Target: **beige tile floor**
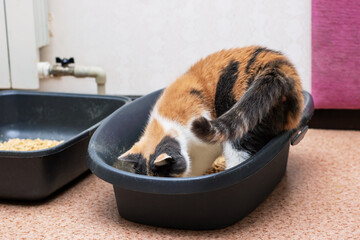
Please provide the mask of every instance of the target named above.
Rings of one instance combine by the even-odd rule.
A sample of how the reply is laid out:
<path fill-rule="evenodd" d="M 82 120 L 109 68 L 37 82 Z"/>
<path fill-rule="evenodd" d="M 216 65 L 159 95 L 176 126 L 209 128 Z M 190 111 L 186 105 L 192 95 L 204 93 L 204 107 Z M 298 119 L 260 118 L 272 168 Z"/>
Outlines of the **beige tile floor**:
<path fill-rule="evenodd" d="M 285 176 L 271 195 L 254 211 L 241 221 L 227 228 L 213 231 L 189 231 L 160 228 L 133 223 L 121 218 L 118 214 L 112 186 L 93 175 L 87 175 L 67 189 L 61 191 L 45 201 L 35 204 L 29 204 L 0 201 L 0 239 L 217 239 L 360 239 L 360 131 L 350 131 L 318 130 L 310 129 L 307 135 L 299 145 L 291 147 L 287 171 Z"/>

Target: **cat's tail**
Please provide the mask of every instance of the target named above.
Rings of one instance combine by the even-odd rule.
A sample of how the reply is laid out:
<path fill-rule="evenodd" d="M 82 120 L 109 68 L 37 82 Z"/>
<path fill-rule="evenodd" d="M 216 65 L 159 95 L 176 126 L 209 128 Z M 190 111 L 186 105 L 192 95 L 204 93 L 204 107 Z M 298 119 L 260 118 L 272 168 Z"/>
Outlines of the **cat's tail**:
<path fill-rule="evenodd" d="M 295 80 L 285 75 L 282 71 L 275 69 L 270 69 L 270 71 L 265 71 L 256 78 L 242 97 L 229 110 L 219 117 L 213 120 L 209 120 L 204 117 L 196 118 L 192 124 L 192 132 L 201 139 L 206 142 L 213 143 L 221 142 L 238 138 L 255 128 L 256 125 L 261 122 L 264 117 L 278 104 L 285 104 L 287 109 L 288 117 L 284 127 L 289 129 L 297 127 L 298 122 L 300 118 L 302 106 L 302 97 L 301 90 L 296 89 L 296 85 Z"/>

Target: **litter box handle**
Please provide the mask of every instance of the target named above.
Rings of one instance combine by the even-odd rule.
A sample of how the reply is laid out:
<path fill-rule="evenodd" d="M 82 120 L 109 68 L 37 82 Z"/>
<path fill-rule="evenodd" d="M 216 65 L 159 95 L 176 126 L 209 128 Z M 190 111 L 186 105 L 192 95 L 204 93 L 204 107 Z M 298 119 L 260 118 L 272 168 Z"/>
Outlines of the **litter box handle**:
<path fill-rule="evenodd" d="M 305 135 L 308 130 L 308 126 L 306 124 L 302 129 L 296 132 L 293 136 L 291 140 L 291 145 L 296 145 L 303 139 Z"/>
<path fill-rule="evenodd" d="M 310 120 L 313 114 L 314 110 L 314 104 L 313 99 L 310 93 L 303 91 L 304 101 L 304 107 L 302 115 L 299 126 L 294 132 L 291 139 L 291 145 L 297 145 L 304 137 L 309 128 L 307 124 Z"/>

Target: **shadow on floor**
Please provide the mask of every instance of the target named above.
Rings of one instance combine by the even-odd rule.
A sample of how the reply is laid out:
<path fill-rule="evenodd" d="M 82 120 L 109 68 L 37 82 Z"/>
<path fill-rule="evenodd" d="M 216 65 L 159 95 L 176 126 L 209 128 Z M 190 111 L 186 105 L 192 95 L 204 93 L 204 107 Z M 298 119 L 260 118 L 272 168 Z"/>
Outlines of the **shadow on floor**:
<path fill-rule="evenodd" d="M 35 206 L 44 204 L 50 202 L 64 194 L 70 189 L 81 182 L 85 180 L 85 178 L 86 178 L 91 175 L 91 174 L 90 170 L 87 170 L 87 171 L 79 176 L 69 183 L 59 189 L 45 198 L 40 200 L 10 200 L 2 199 L 0 200 L 0 204 L 22 205 L 31 206 Z"/>

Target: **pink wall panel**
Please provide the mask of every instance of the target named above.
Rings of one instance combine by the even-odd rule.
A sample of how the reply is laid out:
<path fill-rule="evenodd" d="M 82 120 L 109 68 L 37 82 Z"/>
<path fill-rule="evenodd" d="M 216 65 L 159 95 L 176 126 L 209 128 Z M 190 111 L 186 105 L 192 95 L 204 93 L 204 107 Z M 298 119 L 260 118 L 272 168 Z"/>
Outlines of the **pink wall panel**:
<path fill-rule="evenodd" d="M 312 0 L 312 94 L 314 98 L 316 108 L 360 109 L 360 0 L 338 0 L 334 1 L 324 0 Z"/>

